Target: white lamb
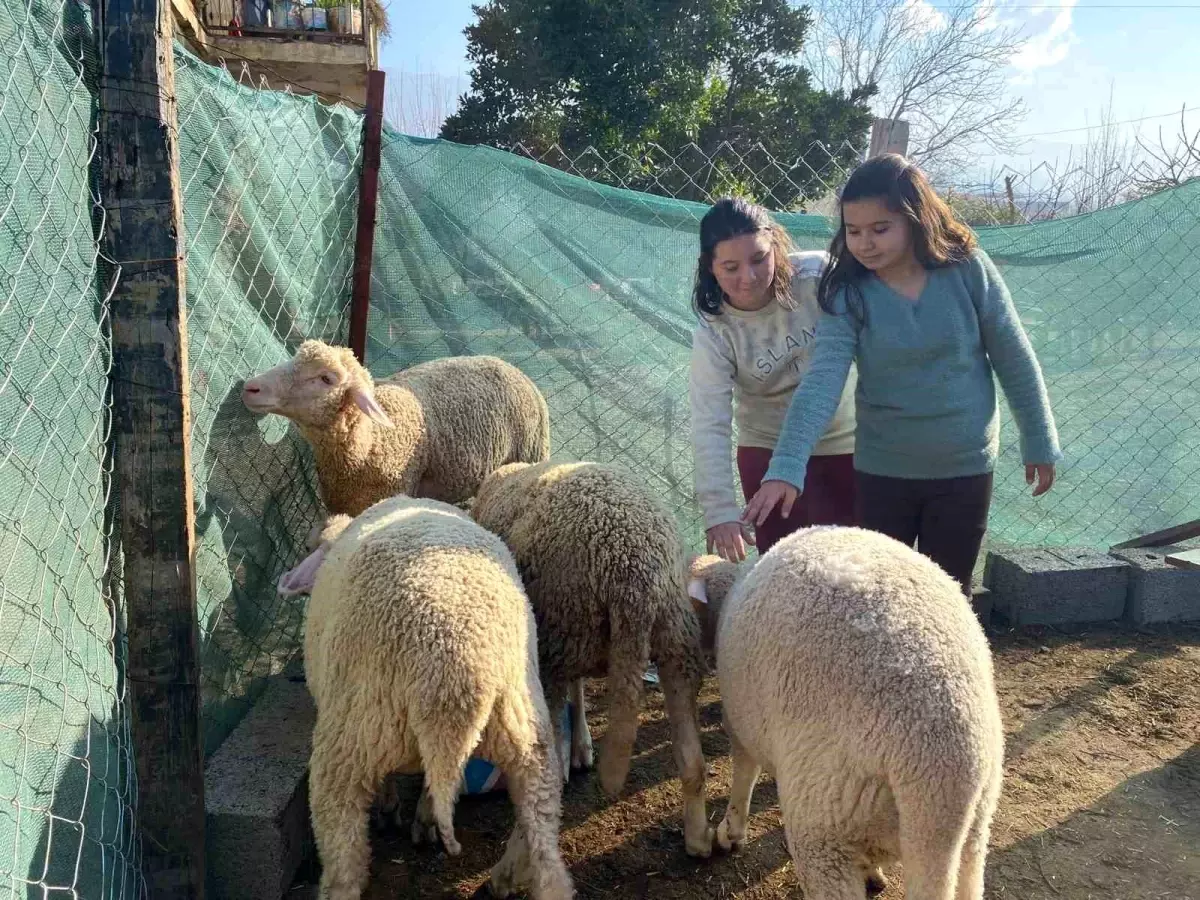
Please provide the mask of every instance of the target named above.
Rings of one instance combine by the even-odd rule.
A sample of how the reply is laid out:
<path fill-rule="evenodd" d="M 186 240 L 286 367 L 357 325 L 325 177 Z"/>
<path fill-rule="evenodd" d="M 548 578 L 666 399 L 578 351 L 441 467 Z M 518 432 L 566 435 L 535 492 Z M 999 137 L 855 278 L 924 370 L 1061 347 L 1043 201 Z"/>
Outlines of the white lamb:
<path fill-rule="evenodd" d="M 434 830 L 450 855 L 461 852 L 451 822 L 464 764 L 476 748 L 505 772 L 518 819 L 505 856 L 492 871 L 491 893 L 500 898 L 527 884 L 534 900 L 567 900 L 574 892 L 558 848 L 562 781 L 551 724 L 538 672 L 534 619 L 511 554 L 500 539 L 448 504 L 399 496 L 375 504 L 358 517 L 333 516 L 327 524 L 319 548 L 281 580 L 281 591 L 311 591 L 304 644 L 306 678 L 317 709 L 309 781 L 313 827 L 322 864 L 321 895 L 326 900 L 357 900 L 369 879 L 368 812 L 375 795 L 390 773 L 425 774 L 425 788 L 414 824 L 414 838 Z"/>
<path fill-rule="evenodd" d="M 883 881 L 879 867 L 899 858 L 903 863 L 907 896 L 915 900 L 981 900 L 989 829 L 1001 789 L 1004 738 L 988 642 L 959 585 L 931 561 L 893 539 L 862 529 L 821 527 L 802 530 L 783 540 L 744 573 L 712 555 L 692 560 L 688 592 L 714 636 L 726 727 L 731 741 L 734 770 L 729 805 L 716 837 L 725 850 L 743 843 L 753 787 L 762 768 L 774 775 L 789 849 L 806 900 L 863 900 L 865 888 Z"/>

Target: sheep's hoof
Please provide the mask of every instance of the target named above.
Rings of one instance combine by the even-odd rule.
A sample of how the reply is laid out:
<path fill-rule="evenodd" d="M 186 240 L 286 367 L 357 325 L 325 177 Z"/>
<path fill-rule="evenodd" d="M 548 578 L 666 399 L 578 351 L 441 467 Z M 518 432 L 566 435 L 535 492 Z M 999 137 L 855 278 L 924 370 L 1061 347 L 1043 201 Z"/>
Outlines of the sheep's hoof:
<path fill-rule="evenodd" d="M 419 817 L 412 822 L 411 837 L 412 843 L 416 846 L 420 846 L 427 843 L 436 846 L 439 840 L 439 833 L 436 824 L 429 822 L 424 822 Z"/>
<path fill-rule="evenodd" d="M 594 757 L 593 746 L 589 736 L 587 740 L 573 741 L 570 756 L 570 767 L 575 770 L 591 770 L 594 765 Z"/>
<path fill-rule="evenodd" d="M 729 819 L 727 818 L 722 820 L 717 830 L 717 842 L 722 849 L 727 852 L 731 852 L 740 849 L 744 842 L 744 833 L 735 837 L 730 835 Z"/>
<path fill-rule="evenodd" d="M 710 826 L 706 826 L 702 839 L 699 841 L 685 837 L 685 848 L 688 855 L 694 858 L 710 858 L 712 853 L 714 840 L 716 835 L 715 829 Z"/>
<path fill-rule="evenodd" d="M 889 883 L 881 870 L 877 868 L 867 874 L 866 883 L 867 896 L 871 898 L 877 897 L 881 895 L 887 890 Z"/>
<path fill-rule="evenodd" d="M 461 845 L 452 834 L 442 834 L 442 840 L 445 851 L 450 857 L 456 857 L 461 854 L 462 849 Z"/>

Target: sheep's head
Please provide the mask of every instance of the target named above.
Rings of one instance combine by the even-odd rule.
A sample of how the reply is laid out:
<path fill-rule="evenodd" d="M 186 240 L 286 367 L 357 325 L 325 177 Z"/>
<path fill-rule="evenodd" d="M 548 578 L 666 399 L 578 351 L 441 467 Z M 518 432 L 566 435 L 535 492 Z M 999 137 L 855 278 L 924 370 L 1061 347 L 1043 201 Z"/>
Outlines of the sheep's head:
<path fill-rule="evenodd" d="M 351 523 L 353 518 L 343 513 L 328 518 L 323 525 L 316 526 L 310 533 L 308 541 L 311 552 L 296 566 L 282 575 L 277 586 L 278 593 L 283 596 L 292 596 L 303 593 L 311 593 L 317 574 L 330 548 Z"/>
<path fill-rule="evenodd" d="M 702 644 L 706 651 L 714 650 L 716 633 L 724 603 L 742 571 L 740 567 L 715 555 L 694 556 L 690 561 L 688 569 L 688 593 L 702 629 Z"/>
<path fill-rule="evenodd" d="M 243 402 L 250 411 L 259 414 L 274 413 L 310 427 L 327 427 L 334 422 L 343 409 L 352 406 L 383 427 L 391 428 L 393 424 L 375 398 L 373 381 L 369 373 L 357 360 L 349 348 L 331 346 L 322 342 L 309 340 L 303 343 L 292 359 L 246 381 L 242 394 Z"/>

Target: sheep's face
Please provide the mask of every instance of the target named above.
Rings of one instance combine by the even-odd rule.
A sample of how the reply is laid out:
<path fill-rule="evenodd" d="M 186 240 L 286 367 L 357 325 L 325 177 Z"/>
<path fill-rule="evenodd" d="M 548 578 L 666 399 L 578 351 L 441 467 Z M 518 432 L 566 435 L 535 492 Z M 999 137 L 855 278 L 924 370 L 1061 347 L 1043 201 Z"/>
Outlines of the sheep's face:
<path fill-rule="evenodd" d="M 705 555 L 692 558 L 689 564 L 688 577 L 688 593 L 702 629 L 702 643 L 705 651 L 712 651 L 715 646 L 715 638 L 724 602 L 740 574 L 739 566 L 714 555 Z"/>
<path fill-rule="evenodd" d="M 319 428 L 330 427 L 346 407 L 356 407 L 372 420 L 385 427 L 392 427 L 392 423 L 375 399 L 373 382 L 369 374 L 358 362 L 348 348 L 332 347 L 319 341 L 306 341 L 292 359 L 246 381 L 242 395 L 243 402 L 251 412 L 259 414 L 274 413 L 290 419 L 303 426 Z"/>

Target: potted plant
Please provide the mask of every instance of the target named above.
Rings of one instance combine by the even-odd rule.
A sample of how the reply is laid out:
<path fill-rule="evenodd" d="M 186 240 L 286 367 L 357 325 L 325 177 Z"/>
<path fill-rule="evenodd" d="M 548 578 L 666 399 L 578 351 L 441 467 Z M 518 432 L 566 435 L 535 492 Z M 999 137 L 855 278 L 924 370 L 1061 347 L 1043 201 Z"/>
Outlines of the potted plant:
<path fill-rule="evenodd" d="M 327 30 L 327 11 L 326 4 L 330 0 L 319 0 L 310 4 L 301 9 L 301 20 L 305 29 L 310 30 Z"/>
<path fill-rule="evenodd" d="M 354 35 L 363 35 L 363 17 L 361 0 L 320 0 L 323 4 L 327 4 L 329 9 L 330 29 L 341 34 Z"/>

